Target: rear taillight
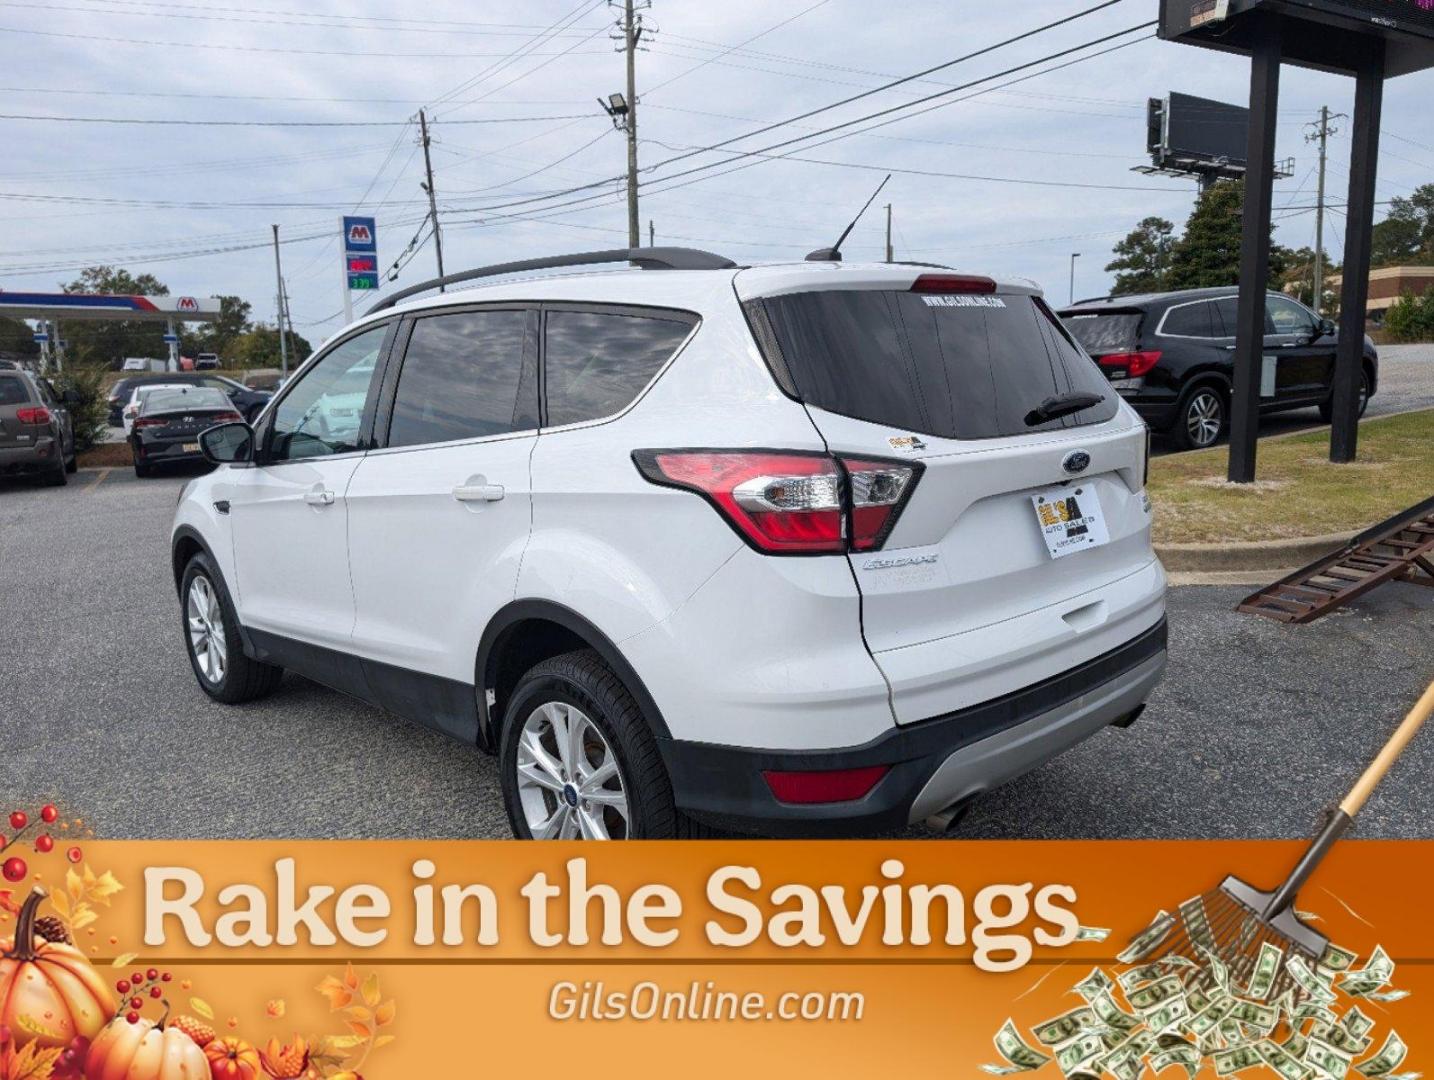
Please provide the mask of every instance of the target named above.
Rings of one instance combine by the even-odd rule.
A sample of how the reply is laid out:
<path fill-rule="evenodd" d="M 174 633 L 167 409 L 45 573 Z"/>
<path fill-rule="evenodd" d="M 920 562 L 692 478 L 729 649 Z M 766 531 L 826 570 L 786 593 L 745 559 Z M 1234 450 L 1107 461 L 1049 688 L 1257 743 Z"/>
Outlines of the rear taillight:
<path fill-rule="evenodd" d="M 155 417 L 142 417 L 135 420 L 133 426 L 135 429 L 153 427 L 165 426 L 169 421 L 163 418 Z"/>
<path fill-rule="evenodd" d="M 1097 358 L 1097 362 L 1102 368 L 1111 369 L 1111 378 L 1137 378 L 1143 376 L 1156 366 L 1163 354 L 1159 351 L 1142 351 L 1104 355 Z"/>
<path fill-rule="evenodd" d="M 993 279 L 983 276 L 969 275 L 924 274 L 916 279 L 911 288 L 911 292 L 933 294 L 994 294 L 998 287 Z"/>
<path fill-rule="evenodd" d="M 19 423 L 25 425 L 48 425 L 51 421 L 51 414 L 46 407 L 23 407 L 16 410 L 16 417 Z"/>
<path fill-rule="evenodd" d="M 634 462 L 645 477 L 656 484 L 692 491 L 705 497 L 753 548 L 768 554 L 827 554 L 875 550 L 886 540 L 913 488 L 920 469 L 919 464 L 848 458 L 808 452 L 699 450 L 646 450 L 634 452 Z"/>
<path fill-rule="evenodd" d="M 226 412 L 213 415 L 210 419 L 216 424 L 238 422 L 243 422 L 243 416 L 237 412 Z"/>
<path fill-rule="evenodd" d="M 864 798 L 889 771 L 889 765 L 880 765 L 852 769 L 819 771 L 764 771 L 763 776 L 773 794 L 779 802 L 790 804 L 816 804 L 848 802 Z"/>

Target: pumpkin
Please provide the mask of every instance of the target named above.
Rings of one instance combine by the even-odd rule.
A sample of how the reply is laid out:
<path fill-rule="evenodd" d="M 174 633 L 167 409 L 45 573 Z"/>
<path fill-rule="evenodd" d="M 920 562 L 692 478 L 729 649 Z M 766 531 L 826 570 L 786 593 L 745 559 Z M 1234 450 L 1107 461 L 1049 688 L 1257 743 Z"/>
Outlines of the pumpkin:
<path fill-rule="evenodd" d="M 206 1045 L 203 1052 L 208 1057 L 210 1072 L 214 1080 L 263 1080 L 258 1050 L 237 1037 L 230 1036 L 216 1039 Z"/>
<path fill-rule="evenodd" d="M 143 1019 L 131 1024 L 125 1017 L 118 1017 L 106 1026 L 91 1045 L 85 1064 L 85 1080 L 210 1080 L 210 1066 L 204 1052 L 182 1029 Z"/>
<path fill-rule="evenodd" d="M 0 943 L 0 1027 L 8 1028 L 16 1049 L 32 1041 L 42 1048 L 67 1047 L 75 1038 L 94 1039 L 115 1011 L 115 1001 L 108 987 L 77 947 L 49 941 L 35 933 L 37 910 L 47 893 L 37 886 L 22 906 L 13 940 Z"/>

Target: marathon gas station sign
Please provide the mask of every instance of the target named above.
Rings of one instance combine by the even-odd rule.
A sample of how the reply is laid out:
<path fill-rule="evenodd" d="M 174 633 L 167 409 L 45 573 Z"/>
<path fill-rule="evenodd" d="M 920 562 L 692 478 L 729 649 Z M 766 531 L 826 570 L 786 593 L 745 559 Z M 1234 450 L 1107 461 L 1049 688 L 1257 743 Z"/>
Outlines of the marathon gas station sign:
<path fill-rule="evenodd" d="M 379 288 L 376 218 L 371 217 L 343 216 L 341 222 L 343 268 L 345 281 L 344 298 L 346 321 L 352 321 L 352 291 L 373 292 Z"/>

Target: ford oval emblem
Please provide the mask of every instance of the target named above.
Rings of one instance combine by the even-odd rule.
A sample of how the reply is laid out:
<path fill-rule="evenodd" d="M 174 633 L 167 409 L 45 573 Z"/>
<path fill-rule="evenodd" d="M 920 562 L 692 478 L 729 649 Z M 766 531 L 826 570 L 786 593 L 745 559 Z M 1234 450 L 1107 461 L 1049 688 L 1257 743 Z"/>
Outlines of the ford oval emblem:
<path fill-rule="evenodd" d="M 1070 474 L 1078 474 L 1083 472 L 1091 465 L 1091 457 L 1086 451 L 1074 451 L 1065 457 L 1062 464 L 1065 471 Z"/>

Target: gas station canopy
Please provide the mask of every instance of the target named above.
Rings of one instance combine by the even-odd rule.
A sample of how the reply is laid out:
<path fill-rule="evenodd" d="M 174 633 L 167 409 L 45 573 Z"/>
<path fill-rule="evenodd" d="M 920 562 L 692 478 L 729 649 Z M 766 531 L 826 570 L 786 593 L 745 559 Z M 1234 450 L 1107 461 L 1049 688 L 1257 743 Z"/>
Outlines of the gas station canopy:
<path fill-rule="evenodd" d="M 0 291 L 0 317 L 49 320 L 104 319 L 146 321 L 214 321 L 221 313 L 219 298 L 198 298 L 190 296 L 158 296 L 12 292 Z"/>

